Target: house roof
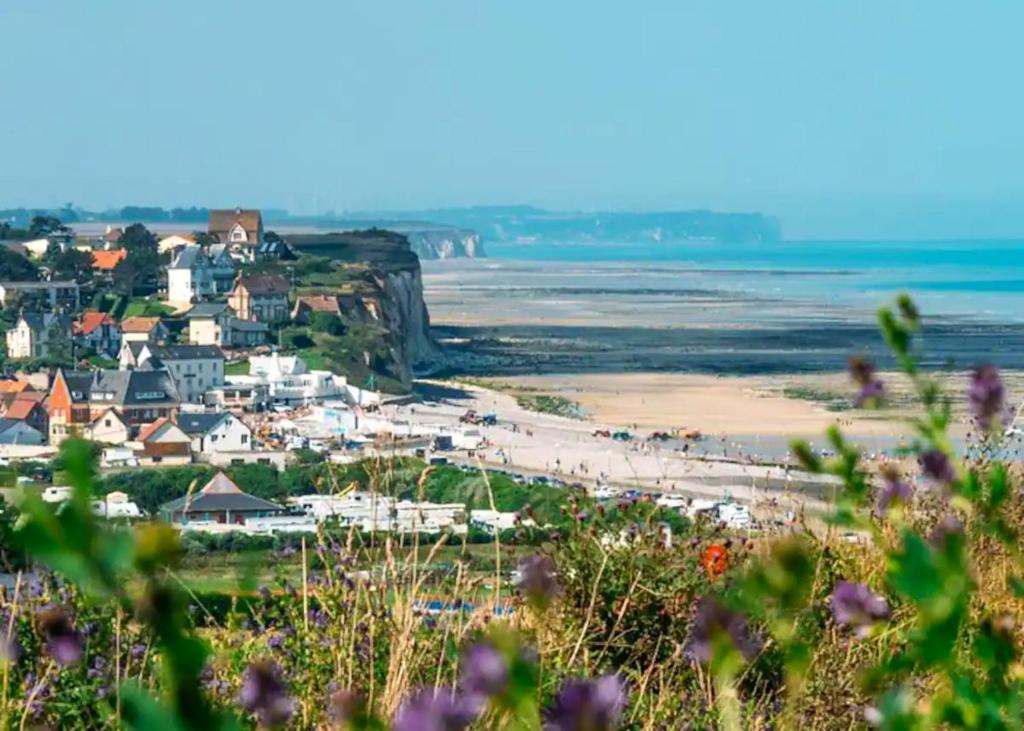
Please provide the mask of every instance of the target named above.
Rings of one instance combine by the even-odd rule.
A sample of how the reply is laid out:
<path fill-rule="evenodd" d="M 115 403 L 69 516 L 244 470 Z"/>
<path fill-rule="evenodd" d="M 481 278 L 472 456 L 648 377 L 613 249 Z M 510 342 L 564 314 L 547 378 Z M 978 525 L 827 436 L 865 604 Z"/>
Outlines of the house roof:
<path fill-rule="evenodd" d="M 0 379 L 0 394 L 20 393 L 31 388 L 31 386 L 28 382 L 15 379 Z"/>
<path fill-rule="evenodd" d="M 149 424 L 145 425 L 141 428 L 137 438 L 139 442 L 144 442 L 160 430 L 160 428 L 169 423 L 171 423 L 169 418 L 165 417 L 162 417 Z"/>
<path fill-rule="evenodd" d="M 112 270 L 122 261 L 127 258 L 127 251 L 123 249 L 116 249 L 114 250 L 99 250 L 91 252 L 93 269 L 104 271 L 108 271 Z"/>
<path fill-rule="evenodd" d="M 121 406 L 130 405 L 144 405 L 153 403 L 180 402 L 180 396 L 173 380 L 166 370 L 97 370 L 92 372 L 76 371 L 61 371 L 72 394 L 72 400 L 76 402 L 103 402 Z M 81 394 L 76 398 L 75 393 Z"/>
<path fill-rule="evenodd" d="M 106 418 L 109 415 L 118 420 L 118 422 L 124 425 L 124 421 L 113 407 L 111 407 L 102 411 L 96 418 L 92 419 L 91 423 L 95 424 L 102 419 Z"/>
<path fill-rule="evenodd" d="M 258 332 L 265 332 L 269 329 L 267 323 L 238 319 L 233 319 L 231 323 L 232 328 L 239 331 Z"/>
<path fill-rule="evenodd" d="M 261 212 L 257 209 L 246 209 L 236 208 L 234 209 L 214 209 L 209 211 L 208 232 L 219 236 L 226 235 L 236 223 L 241 225 L 243 229 L 254 234 L 258 231 L 262 224 Z"/>
<path fill-rule="evenodd" d="M 338 302 L 337 296 L 331 295 L 320 294 L 316 295 L 307 295 L 298 297 L 296 304 L 296 309 L 298 310 L 304 307 L 314 311 L 336 314 L 340 313 L 340 306 Z"/>
<path fill-rule="evenodd" d="M 108 231 L 102 236 L 102 239 L 108 242 L 115 243 L 119 240 L 124 231 L 123 227 L 110 227 Z"/>
<path fill-rule="evenodd" d="M 75 333 L 89 335 L 103 325 L 117 326 L 116 321 L 107 313 L 95 311 L 84 311 L 80 323 L 75 323 Z"/>
<path fill-rule="evenodd" d="M 229 413 L 224 412 L 218 413 L 179 413 L 177 417 L 177 424 L 182 431 L 191 436 L 204 435 L 209 433 L 229 417 Z"/>
<path fill-rule="evenodd" d="M 289 288 L 289 283 L 287 279 L 279 275 L 257 275 L 248 277 L 240 277 L 234 289 L 244 288 L 252 295 L 287 295 Z"/>
<path fill-rule="evenodd" d="M 70 332 L 72 327 L 72 322 L 69 316 L 64 314 L 44 313 L 23 313 L 21 317 L 33 331 L 40 331 L 49 329 L 55 325 L 63 330 Z"/>
<path fill-rule="evenodd" d="M 160 317 L 155 317 L 132 316 L 123 320 L 121 324 L 122 333 L 149 333 L 160 324 Z"/>
<path fill-rule="evenodd" d="M 160 346 L 141 343 L 140 345 L 147 346 L 153 358 L 163 361 L 210 359 L 224 358 L 224 352 L 216 345 L 195 345 L 189 344 Z M 133 355 L 137 358 L 139 354 L 133 351 Z"/>
<path fill-rule="evenodd" d="M 8 418 L 0 419 L 0 439 L 3 439 L 8 431 L 19 426 L 24 425 L 24 421 Z"/>
<path fill-rule="evenodd" d="M 200 491 L 190 498 L 186 496 L 161 505 L 162 512 L 182 512 L 189 513 L 216 512 L 228 510 L 242 512 L 268 511 L 284 512 L 284 508 L 277 504 L 245 493 L 222 472 L 218 472 Z"/>
<path fill-rule="evenodd" d="M 4 418 L 8 420 L 25 420 L 30 416 L 33 410 L 39 406 L 40 402 L 37 400 L 25 398 L 16 398 L 6 411 Z"/>
<path fill-rule="evenodd" d="M 209 318 L 219 316 L 229 309 L 227 304 L 221 303 L 202 303 L 194 305 L 186 314 L 189 319 L 198 317 Z"/>
<path fill-rule="evenodd" d="M 38 281 L 8 281 L 0 282 L 0 287 L 12 290 L 47 290 L 52 288 L 57 289 L 71 288 L 78 289 L 80 284 L 72 280 L 51 280 L 42 282 Z"/>
<path fill-rule="evenodd" d="M 202 251 L 201 247 L 197 245 L 186 245 L 178 254 L 174 259 L 168 269 L 188 269 L 190 270 L 210 265 L 210 261 Z"/>

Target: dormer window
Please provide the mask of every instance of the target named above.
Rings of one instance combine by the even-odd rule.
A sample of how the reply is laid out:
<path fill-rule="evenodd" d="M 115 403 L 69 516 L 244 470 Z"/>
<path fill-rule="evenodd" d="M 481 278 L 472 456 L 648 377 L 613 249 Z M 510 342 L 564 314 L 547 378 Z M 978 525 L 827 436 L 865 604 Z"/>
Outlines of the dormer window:
<path fill-rule="evenodd" d="M 248 238 L 246 231 L 240 224 L 236 224 L 230 229 L 229 236 L 231 242 L 246 242 Z"/>
<path fill-rule="evenodd" d="M 148 392 L 140 392 L 137 394 L 137 398 L 142 399 L 159 399 L 164 398 L 166 392 L 160 391 L 150 391 Z"/>

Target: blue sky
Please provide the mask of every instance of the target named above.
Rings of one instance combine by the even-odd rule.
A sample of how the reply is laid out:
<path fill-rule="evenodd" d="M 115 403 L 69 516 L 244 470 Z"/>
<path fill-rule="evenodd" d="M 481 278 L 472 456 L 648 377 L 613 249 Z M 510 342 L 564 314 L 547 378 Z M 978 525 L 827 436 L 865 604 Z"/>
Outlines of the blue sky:
<path fill-rule="evenodd" d="M 1024 24 L 1024 2 L 754 0 L 638 0 L 627 2 L 560 0 L 295 0 L 291 2 L 8 0 L 0 6 L 0 206 L 76 203 L 87 207 L 132 204 L 279 206 L 302 212 L 514 203 L 573 209 L 686 209 L 759 210 L 780 215 L 787 235 L 802 237 L 1024 236 L 1024 95 L 1020 94 L 1019 34 Z"/>

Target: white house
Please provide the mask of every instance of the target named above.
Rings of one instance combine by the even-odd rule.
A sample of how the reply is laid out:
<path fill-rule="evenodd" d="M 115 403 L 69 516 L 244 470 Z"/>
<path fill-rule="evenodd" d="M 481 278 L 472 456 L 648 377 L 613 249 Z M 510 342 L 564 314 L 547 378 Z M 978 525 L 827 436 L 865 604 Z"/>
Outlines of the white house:
<path fill-rule="evenodd" d="M 199 245 L 188 245 L 180 251 L 167 269 L 168 283 L 167 297 L 170 303 L 182 305 L 192 303 L 216 294 L 216 289 L 211 262 Z"/>
<path fill-rule="evenodd" d="M 276 352 L 268 356 L 254 356 L 250 358 L 250 377 L 233 377 L 232 382 L 242 383 L 267 382 L 270 399 L 276 402 L 307 405 L 330 400 L 337 400 L 349 406 L 367 407 L 380 404 L 380 394 L 360 389 L 349 385 L 345 377 L 325 370 L 308 371 L 305 362 L 297 356 L 283 356 Z"/>
<path fill-rule="evenodd" d="M 191 438 L 191 448 L 194 453 L 229 452 L 252 450 L 252 434 L 250 429 L 237 417 L 229 412 L 215 413 L 183 413 L 177 416 L 177 426 Z"/>
<path fill-rule="evenodd" d="M 130 428 L 123 418 L 111 407 L 92 420 L 83 430 L 83 437 L 94 442 L 112 444 L 122 444 L 130 438 L 131 432 Z"/>
<path fill-rule="evenodd" d="M 19 318 L 16 326 L 6 332 L 7 351 L 8 357 L 13 359 L 44 358 L 50 355 L 52 343 L 58 341 L 70 342 L 72 323 L 68 315 L 48 313 L 24 313 Z"/>
<path fill-rule="evenodd" d="M 216 345 L 155 345 L 150 343 L 126 342 L 122 346 L 119 360 L 121 370 L 144 369 L 166 369 L 174 381 L 183 402 L 201 403 L 207 390 L 224 385 L 224 354 Z"/>
<path fill-rule="evenodd" d="M 41 258 L 46 255 L 51 244 L 50 240 L 46 238 L 43 238 L 25 242 L 21 244 L 32 258 Z"/>
<path fill-rule="evenodd" d="M 265 342 L 269 328 L 265 323 L 243 320 L 236 317 L 234 311 L 225 304 L 219 303 L 204 303 L 193 306 L 187 313 L 188 320 L 189 343 L 203 345 L 214 345 L 227 348 L 236 347 L 251 347 Z"/>

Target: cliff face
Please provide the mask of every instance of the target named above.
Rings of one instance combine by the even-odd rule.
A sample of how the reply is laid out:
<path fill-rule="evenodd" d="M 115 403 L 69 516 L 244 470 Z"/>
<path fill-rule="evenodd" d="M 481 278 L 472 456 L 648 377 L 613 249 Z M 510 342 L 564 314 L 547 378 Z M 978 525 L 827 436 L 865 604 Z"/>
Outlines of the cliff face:
<path fill-rule="evenodd" d="M 362 323 L 372 330 L 378 337 L 368 341 L 369 345 L 362 355 L 364 363 L 370 369 L 385 373 L 398 381 L 406 388 L 410 387 L 416 369 L 430 367 L 438 362 L 442 352 L 430 335 L 429 315 L 423 297 L 422 280 L 418 266 L 414 269 L 403 269 L 388 271 L 376 268 L 367 269 L 363 285 L 355 292 L 339 297 L 346 318 Z"/>
<path fill-rule="evenodd" d="M 398 380 L 404 388 L 410 388 L 415 370 L 435 365 L 441 356 L 441 350 L 431 337 L 429 316 L 424 299 L 420 263 L 407 237 L 392 231 L 371 230 L 316 236 L 296 236 L 288 242 L 300 252 L 330 257 L 351 275 L 351 280 L 338 295 L 344 318 L 357 326 L 351 344 L 363 351 L 356 354 L 367 369 Z"/>
<path fill-rule="evenodd" d="M 466 257 L 471 258 L 476 258 L 485 256 L 479 234 L 471 230 L 465 229 L 431 229 L 433 230 L 408 231 L 406 234 L 415 253 L 422 259 L 442 259 Z"/>

